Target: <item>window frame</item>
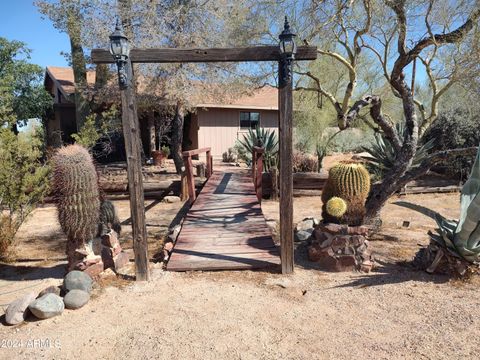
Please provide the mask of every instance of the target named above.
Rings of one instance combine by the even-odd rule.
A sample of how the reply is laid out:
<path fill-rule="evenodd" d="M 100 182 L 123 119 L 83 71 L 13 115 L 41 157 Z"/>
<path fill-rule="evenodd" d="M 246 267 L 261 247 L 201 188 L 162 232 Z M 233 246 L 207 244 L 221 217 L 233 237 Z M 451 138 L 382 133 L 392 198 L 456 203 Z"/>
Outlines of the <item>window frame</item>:
<path fill-rule="evenodd" d="M 258 114 L 258 119 L 256 127 L 257 126 L 261 126 L 261 115 L 260 111 L 239 111 L 239 130 L 248 131 L 246 130 L 252 129 L 252 130 L 256 128 L 254 127 L 252 127 L 252 123 L 251 116 L 252 113 Z M 242 120 L 242 114 L 246 114 L 244 113 L 248 114 L 248 120 L 250 125 L 247 127 L 242 127 L 242 121 L 248 121 L 246 120 Z"/>

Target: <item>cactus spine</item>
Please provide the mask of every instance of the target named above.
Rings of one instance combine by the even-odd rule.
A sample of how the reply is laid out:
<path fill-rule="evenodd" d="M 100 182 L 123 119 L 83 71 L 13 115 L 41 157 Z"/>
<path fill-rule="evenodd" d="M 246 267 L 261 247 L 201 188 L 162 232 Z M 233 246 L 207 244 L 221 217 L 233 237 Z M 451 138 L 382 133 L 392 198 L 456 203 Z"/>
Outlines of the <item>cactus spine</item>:
<path fill-rule="evenodd" d="M 324 204 L 323 209 L 323 217 L 326 222 L 333 222 L 342 223 L 356 226 L 362 223 L 365 213 L 365 202 L 370 190 L 370 176 L 367 170 L 362 164 L 353 162 L 341 162 L 330 169 L 329 173 L 329 177 L 322 193 L 322 200 Z M 347 208 L 343 215 L 338 216 L 338 213 L 332 213 L 327 206 L 329 200 L 335 197 L 340 198 L 344 200 Z"/>
<path fill-rule="evenodd" d="M 82 248 L 95 237 L 98 230 L 100 204 L 97 173 L 91 156 L 87 150 L 81 146 L 77 145 L 71 145 L 60 148 L 53 157 L 53 187 L 58 213 L 58 218 L 62 229 L 67 236 L 67 247 L 66 251 L 70 270 L 74 267 L 78 261 L 81 261 L 83 257 L 78 255 L 77 249 Z"/>

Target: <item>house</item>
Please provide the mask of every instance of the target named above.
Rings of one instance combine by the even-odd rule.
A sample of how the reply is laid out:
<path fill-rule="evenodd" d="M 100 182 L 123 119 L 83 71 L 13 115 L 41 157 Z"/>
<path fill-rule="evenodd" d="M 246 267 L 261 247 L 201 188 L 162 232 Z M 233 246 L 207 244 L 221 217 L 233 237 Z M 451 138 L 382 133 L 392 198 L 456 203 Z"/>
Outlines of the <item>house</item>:
<path fill-rule="evenodd" d="M 234 146 L 237 139 L 242 139 L 244 134 L 251 128 L 258 126 L 276 131 L 278 127 L 278 92 L 276 88 L 266 86 L 253 92 L 252 96 L 245 96 L 226 101 L 205 101 L 195 105 L 195 109 L 185 117 L 184 132 L 184 150 L 206 147 L 211 147 L 213 156 L 219 157 L 229 148 Z M 54 67 L 50 66 L 46 68 L 45 86 L 54 98 L 54 104 L 53 111 L 50 115 L 47 122 L 47 137 L 51 146 L 58 145 L 59 139 L 64 143 L 72 142 L 70 135 L 77 132 L 75 116 L 73 69 L 65 67 Z M 150 133 L 152 126 L 148 119 L 148 115 L 140 112 L 139 117 L 143 144 L 145 153 L 150 154 L 151 149 L 149 145 Z M 87 81 L 92 87 L 95 82 L 95 71 L 89 71 L 87 75 Z"/>

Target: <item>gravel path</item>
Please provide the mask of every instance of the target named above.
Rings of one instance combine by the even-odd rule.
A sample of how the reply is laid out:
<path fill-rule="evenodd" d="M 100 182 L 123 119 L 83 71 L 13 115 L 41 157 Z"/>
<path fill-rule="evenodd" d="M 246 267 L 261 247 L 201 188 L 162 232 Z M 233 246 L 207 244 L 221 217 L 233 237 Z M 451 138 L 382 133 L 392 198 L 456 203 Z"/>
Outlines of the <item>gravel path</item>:
<path fill-rule="evenodd" d="M 452 359 L 477 359 L 480 345 L 480 320 L 476 313 L 480 303 L 478 285 L 452 282 L 397 266 L 390 266 L 370 274 L 325 274 L 315 270 L 297 269 L 294 276 L 286 277 L 280 275 L 254 272 L 180 273 L 166 273 L 160 270 L 155 271 L 153 281 L 123 288 L 109 287 L 97 290 L 97 296 L 81 310 L 67 311 L 60 317 L 26 324 L 19 327 L 0 327 L 0 339 L 22 342 L 20 348 L 0 348 L 0 358 L 111 359 L 127 358 L 138 359 Z M 37 340 L 37 347 L 27 347 L 33 340 Z"/>

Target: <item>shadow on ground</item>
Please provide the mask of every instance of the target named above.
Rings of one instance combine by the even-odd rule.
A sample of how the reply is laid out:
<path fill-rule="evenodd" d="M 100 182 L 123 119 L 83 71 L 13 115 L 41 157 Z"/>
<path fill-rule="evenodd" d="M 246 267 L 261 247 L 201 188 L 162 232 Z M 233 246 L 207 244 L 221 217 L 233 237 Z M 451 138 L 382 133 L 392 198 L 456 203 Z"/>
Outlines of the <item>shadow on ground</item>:
<path fill-rule="evenodd" d="M 66 272 L 66 263 L 62 263 L 49 267 L 39 265 L 31 266 L 27 266 L 11 264 L 1 263 L 0 266 L 0 272 L 3 281 L 19 281 L 36 280 L 40 280 L 48 278 L 61 279 L 63 278 Z"/>

